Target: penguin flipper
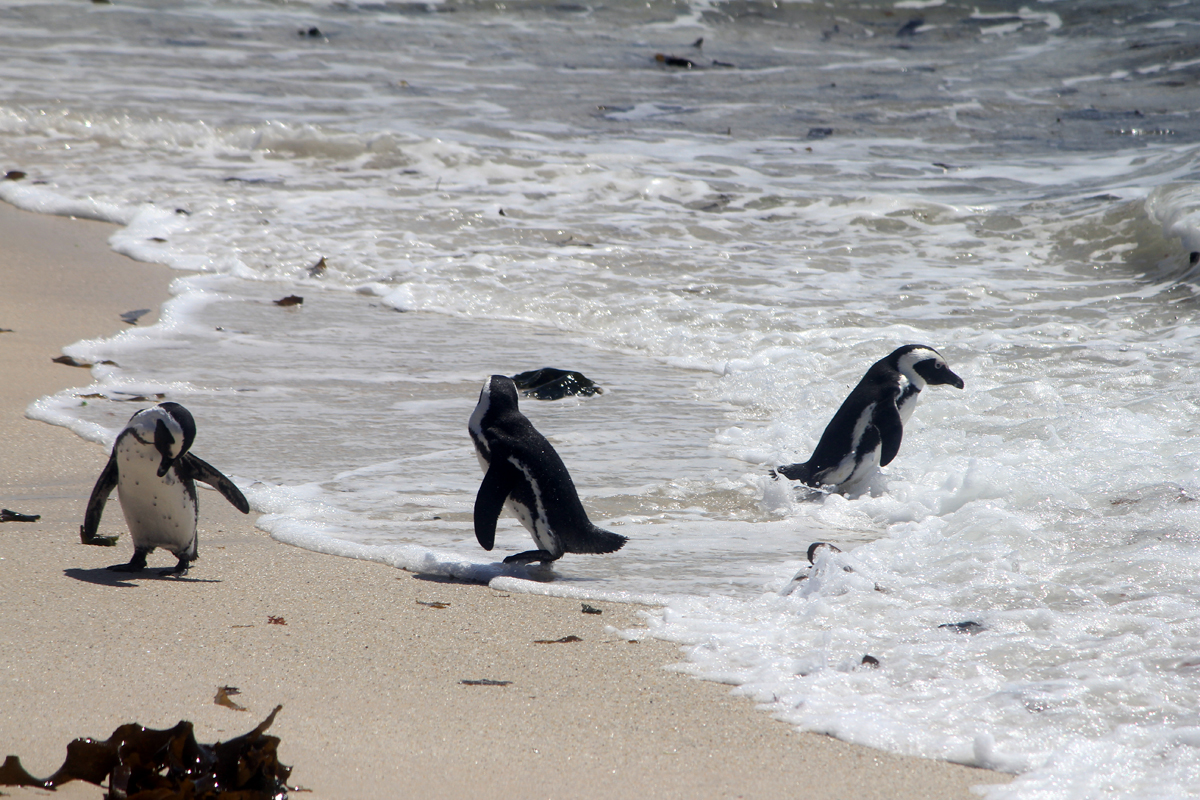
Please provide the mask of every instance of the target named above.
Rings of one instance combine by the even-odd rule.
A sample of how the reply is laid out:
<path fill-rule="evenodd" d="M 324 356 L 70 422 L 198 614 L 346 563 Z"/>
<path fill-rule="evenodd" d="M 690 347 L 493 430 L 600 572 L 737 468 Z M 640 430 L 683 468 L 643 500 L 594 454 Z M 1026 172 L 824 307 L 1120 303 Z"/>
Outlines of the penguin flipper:
<path fill-rule="evenodd" d="M 80 536 L 82 544 L 100 546 L 115 546 L 119 537 L 103 537 L 95 535 L 108 498 L 118 483 L 119 473 L 116 458 L 111 456 L 91 492 L 85 515 L 85 519 L 80 528 Z"/>
<path fill-rule="evenodd" d="M 881 440 L 880 466 L 886 466 L 894 459 L 899 450 L 903 433 L 903 423 L 895 403 L 881 404 L 877 417 L 874 421 Z"/>
<path fill-rule="evenodd" d="M 188 474 L 192 479 L 208 484 L 219 491 L 229 502 L 243 514 L 247 514 L 249 510 L 248 502 L 242 493 L 232 481 L 211 465 L 189 452 L 181 458 L 182 463 Z"/>
<path fill-rule="evenodd" d="M 517 482 L 519 472 L 506 460 L 494 455 L 492 460 L 479 488 L 474 506 L 474 526 L 477 539 L 484 549 L 490 551 L 494 546 L 496 524 L 505 502 Z"/>

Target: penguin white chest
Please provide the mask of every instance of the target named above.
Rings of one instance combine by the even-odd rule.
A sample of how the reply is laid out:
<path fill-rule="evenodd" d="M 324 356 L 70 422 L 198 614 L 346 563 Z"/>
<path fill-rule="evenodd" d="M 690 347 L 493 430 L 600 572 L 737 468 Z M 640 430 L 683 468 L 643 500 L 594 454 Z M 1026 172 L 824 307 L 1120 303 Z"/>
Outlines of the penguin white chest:
<path fill-rule="evenodd" d="M 153 445 L 144 444 L 134 436 L 127 435 L 117 444 L 116 453 L 118 469 L 118 496 L 135 548 L 161 547 L 177 554 L 190 549 L 196 540 L 196 502 L 172 468 L 161 478 L 156 474 L 162 458 Z"/>
<path fill-rule="evenodd" d="M 907 424 L 914 411 L 922 388 L 906 378 L 902 378 L 897 396 L 896 404 L 902 424 Z"/>

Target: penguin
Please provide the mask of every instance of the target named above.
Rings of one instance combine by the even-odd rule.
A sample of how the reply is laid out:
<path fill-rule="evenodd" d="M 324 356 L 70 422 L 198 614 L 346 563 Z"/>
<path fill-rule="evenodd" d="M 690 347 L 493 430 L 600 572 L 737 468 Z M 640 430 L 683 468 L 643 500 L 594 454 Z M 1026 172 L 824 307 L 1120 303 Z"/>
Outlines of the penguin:
<path fill-rule="evenodd" d="M 589 520 L 565 465 L 549 442 L 518 409 L 517 389 L 512 378 L 494 374 L 485 383 L 468 425 L 480 464 L 485 473 L 474 504 L 474 526 L 477 539 L 484 549 L 490 551 L 494 545 L 496 522 L 505 504 L 532 535 L 538 549 L 507 556 L 503 563 L 553 562 L 566 553 L 612 553 L 624 546 L 628 538 L 599 528 Z"/>
<path fill-rule="evenodd" d="M 190 412 L 177 402 L 165 402 L 134 414 L 116 439 L 110 457 L 91 492 L 80 534 L 83 544 L 110 546 L 116 544 L 116 537 L 98 537 L 96 533 L 108 497 L 115 487 L 134 545 L 134 555 L 128 563 L 108 567 L 113 571 L 138 572 L 145 568 L 148 554 L 159 547 L 169 550 L 179 559 L 176 566 L 161 573 L 183 575 L 198 556 L 197 541 L 198 508 L 195 481 L 199 480 L 214 487 L 242 513 L 249 513 L 249 505 L 242 493 L 227 477 L 189 451 L 196 434 L 195 422 Z"/>
<path fill-rule="evenodd" d="M 924 345 L 910 344 L 901 347 L 872 365 L 832 418 L 808 462 L 778 467 L 777 473 L 791 480 L 800 481 L 811 487 L 831 487 L 835 491 L 848 491 L 875 472 L 878 467 L 888 465 L 897 455 L 901 442 L 904 424 L 911 417 L 921 390 L 927 385 L 950 385 L 963 390 L 964 380 L 949 369 L 943 357 L 934 349 Z"/>

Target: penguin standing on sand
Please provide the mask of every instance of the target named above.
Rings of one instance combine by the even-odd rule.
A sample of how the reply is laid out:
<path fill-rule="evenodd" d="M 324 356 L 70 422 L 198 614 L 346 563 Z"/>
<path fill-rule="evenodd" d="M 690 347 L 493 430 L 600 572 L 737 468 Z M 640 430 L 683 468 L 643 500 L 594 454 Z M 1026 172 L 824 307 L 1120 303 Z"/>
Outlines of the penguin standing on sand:
<path fill-rule="evenodd" d="M 911 416 L 921 390 L 927 385 L 951 385 L 962 390 L 964 381 L 949 369 L 944 359 L 936 350 L 924 345 L 910 344 L 899 348 L 873 365 L 843 403 L 826 428 L 809 461 L 779 467 L 777 473 L 791 480 L 798 480 L 812 487 L 828 486 L 837 491 L 851 490 L 879 467 L 888 465 L 898 453 L 903 433 L 903 425 Z"/>
<path fill-rule="evenodd" d="M 518 409 L 518 394 L 512 378 L 493 374 L 484 385 L 468 426 L 481 465 L 485 472 L 474 506 L 474 525 L 477 539 L 486 551 L 493 549 L 497 519 L 505 503 L 531 534 L 538 549 L 507 556 L 503 563 L 553 562 L 566 553 L 608 553 L 618 551 L 628 538 L 598 528 L 589 520 L 565 465 L 547 440 Z"/>
<path fill-rule="evenodd" d="M 249 513 L 249 505 L 239 489 L 218 470 L 189 452 L 197 431 L 192 415 L 180 403 L 166 402 L 134 414 L 117 438 L 109 460 L 93 488 L 80 532 L 83 544 L 110 546 L 116 544 L 116 537 L 97 537 L 96 533 L 108 497 L 115 487 L 134 545 L 134 554 L 129 563 L 108 567 L 116 571 L 138 572 L 145 568 L 148 554 L 160 546 L 178 557 L 177 565 L 161 574 L 185 574 L 197 556 L 197 527 L 198 511 L 195 481 L 199 480 L 214 487 L 242 513 Z"/>

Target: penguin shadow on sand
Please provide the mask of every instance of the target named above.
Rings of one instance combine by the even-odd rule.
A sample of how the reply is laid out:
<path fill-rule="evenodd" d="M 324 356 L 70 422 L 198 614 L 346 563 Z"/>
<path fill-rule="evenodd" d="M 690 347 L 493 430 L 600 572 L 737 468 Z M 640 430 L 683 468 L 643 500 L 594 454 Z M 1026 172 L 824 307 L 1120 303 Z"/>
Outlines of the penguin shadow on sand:
<path fill-rule="evenodd" d="M 64 575 L 75 580 L 96 585 L 117 588 L 136 588 L 143 582 L 148 580 L 175 583 L 222 583 L 220 579 L 206 578 L 197 578 L 173 574 L 162 574 L 156 571 L 149 571 L 141 573 L 118 572 L 106 567 L 89 569 L 77 568 L 64 569 Z"/>
<path fill-rule="evenodd" d="M 554 583 L 561 578 L 550 564 L 527 563 L 506 565 L 501 562 L 494 562 L 486 565 L 476 565 L 469 572 L 449 575 L 443 573 L 423 572 L 412 573 L 412 578 L 423 583 L 448 585 L 471 585 L 488 586 L 493 579 L 499 577 L 511 577 L 535 583 Z"/>

